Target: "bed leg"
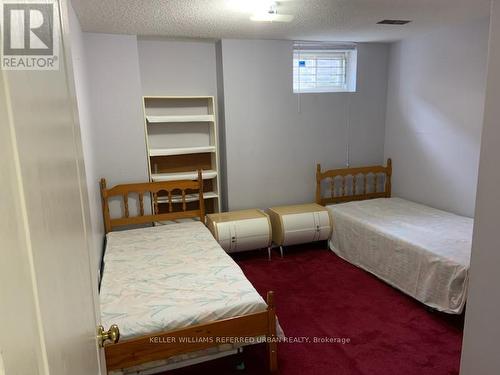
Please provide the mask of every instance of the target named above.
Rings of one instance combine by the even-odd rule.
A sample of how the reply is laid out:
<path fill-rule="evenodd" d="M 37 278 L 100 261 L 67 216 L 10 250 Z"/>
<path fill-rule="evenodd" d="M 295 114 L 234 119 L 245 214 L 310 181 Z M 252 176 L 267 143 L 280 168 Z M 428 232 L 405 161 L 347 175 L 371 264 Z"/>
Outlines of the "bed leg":
<path fill-rule="evenodd" d="M 277 356 L 277 344 L 275 343 L 270 343 L 268 344 L 269 362 L 269 372 L 272 373 L 276 373 L 278 369 Z"/>
<path fill-rule="evenodd" d="M 274 374 L 278 369 L 277 346 L 276 323 L 276 314 L 274 302 L 274 292 L 270 291 L 267 294 L 268 316 L 268 325 L 267 345 L 269 365 L 269 371 Z"/>
<path fill-rule="evenodd" d="M 240 371 L 244 371 L 245 369 L 245 363 L 243 353 L 243 348 L 241 347 L 240 346 L 237 350 L 236 358 L 236 362 L 235 366 L 236 370 Z"/>
<path fill-rule="evenodd" d="M 269 247 L 267 248 L 268 254 L 268 260 L 271 261 L 271 247 Z"/>
<path fill-rule="evenodd" d="M 284 255 L 283 254 L 283 246 L 280 246 L 280 253 L 282 259 Z"/>

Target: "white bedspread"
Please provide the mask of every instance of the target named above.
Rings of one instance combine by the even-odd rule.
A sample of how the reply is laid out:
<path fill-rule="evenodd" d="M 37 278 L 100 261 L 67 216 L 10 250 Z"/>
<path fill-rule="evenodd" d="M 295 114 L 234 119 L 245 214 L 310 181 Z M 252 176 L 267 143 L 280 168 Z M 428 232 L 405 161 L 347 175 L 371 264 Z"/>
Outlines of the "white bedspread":
<path fill-rule="evenodd" d="M 378 277 L 427 305 L 447 313 L 461 313 L 466 301 L 473 223 L 473 219 L 452 214 L 398 198 L 382 198 L 377 199 L 327 206 L 333 215 L 334 229 L 330 243 L 332 250 L 342 258 L 372 273 Z"/>
<path fill-rule="evenodd" d="M 122 339 L 173 329 L 266 310 L 267 306 L 265 302 L 246 278 L 240 268 L 222 249 L 205 226 L 200 221 L 108 233 L 100 297 L 102 323 L 106 328 L 112 324 L 119 324 Z"/>

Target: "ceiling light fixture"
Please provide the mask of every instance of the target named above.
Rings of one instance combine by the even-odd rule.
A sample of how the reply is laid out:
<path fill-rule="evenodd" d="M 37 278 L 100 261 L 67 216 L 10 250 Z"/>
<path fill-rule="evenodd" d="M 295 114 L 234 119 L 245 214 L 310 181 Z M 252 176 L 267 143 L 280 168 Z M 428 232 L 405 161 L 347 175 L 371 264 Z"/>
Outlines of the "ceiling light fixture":
<path fill-rule="evenodd" d="M 292 21 L 294 17 L 293 15 L 279 14 L 278 10 L 280 3 L 276 1 L 268 0 L 231 0 L 229 3 L 230 8 L 240 12 L 250 14 L 250 20 L 258 22 L 288 22 Z"/>

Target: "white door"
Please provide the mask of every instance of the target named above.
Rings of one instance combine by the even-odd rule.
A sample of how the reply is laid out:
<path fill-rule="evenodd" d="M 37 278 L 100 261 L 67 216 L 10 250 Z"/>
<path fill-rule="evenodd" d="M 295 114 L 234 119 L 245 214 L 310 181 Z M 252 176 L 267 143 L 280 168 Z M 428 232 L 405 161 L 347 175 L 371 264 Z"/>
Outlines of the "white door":
<path fill-rule="evenodd" d="M 58 12 L 64 20 L 55 19 L 54 23 L 62 24 L 60 38 L 59 69 L 51 71 L 28 70 L 18 71 L 0 69 L 0 357 L 6 374 L 33 375 L 90 375 L 103 373 L 102 351 L 96 347 L 96 328 L 99 314 L 97 300 L 96 276 L 91 267 L 88 234 L 89 222 L 80 134 L 75 110 L 68 45 L 66 4 L 63 0 Z"/>

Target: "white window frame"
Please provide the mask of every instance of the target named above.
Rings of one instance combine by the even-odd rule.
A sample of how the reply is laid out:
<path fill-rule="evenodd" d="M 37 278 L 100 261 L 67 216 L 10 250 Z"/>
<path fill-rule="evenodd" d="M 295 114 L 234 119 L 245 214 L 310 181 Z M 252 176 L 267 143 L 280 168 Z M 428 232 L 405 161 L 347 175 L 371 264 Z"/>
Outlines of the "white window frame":
<path fill-rule="evenodd" d="M 292 63 L 293 61 L 292 75 L 293 93 L 318 93 L 341 92 L 356 92 L 357 51 L 355 46 L 342 47 L 336 46 L 330 46 L 322 44 L 295 44 L 293 50 Z M 343 86 L 333 86 L 308 88 L 300 87 L 300 68 L 297 61 L 304 60 L 319 59 L 320 57 L 338 59 L 340 55 L 343 60 L 345 65 L 344 72 L 345 74 Z M 295 76 L 295 68 L 297 68 L 299 74 Z M 319 66 L 315 62 L 315 70 Z"/>

